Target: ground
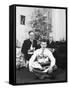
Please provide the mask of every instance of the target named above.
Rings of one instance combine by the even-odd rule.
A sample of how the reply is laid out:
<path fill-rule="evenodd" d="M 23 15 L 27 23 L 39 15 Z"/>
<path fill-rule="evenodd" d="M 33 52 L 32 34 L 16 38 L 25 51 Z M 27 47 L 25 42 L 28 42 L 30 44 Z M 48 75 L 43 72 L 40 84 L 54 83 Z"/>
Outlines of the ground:
<path fill-rule="evenodd" d="M 43 80 L 36 79 L 36 77 L 33 73 L 29 72 L 29 70 L 25 68 L 23 68 L 19 70 L 16 70 L 16 82 L 17 84 L 22 83 L 33 83 L 44 82 L 48 82 L 46 83 L 50 82 L 61 81 L 65 81 L 66 79 L 66 71 L 60 68 L 57 70 L 56 74 L 56 78 L 54 79 L 49 79 L 47 78 Z"/>

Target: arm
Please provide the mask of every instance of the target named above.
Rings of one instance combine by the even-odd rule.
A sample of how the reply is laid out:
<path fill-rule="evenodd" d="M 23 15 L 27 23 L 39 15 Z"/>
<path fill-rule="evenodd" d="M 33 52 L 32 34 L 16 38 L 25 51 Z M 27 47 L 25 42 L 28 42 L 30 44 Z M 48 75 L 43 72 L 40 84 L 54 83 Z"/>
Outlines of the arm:
<path fill-rule="evenodd" d="M 32 69 L 32 65 L 37 55 L 35 52 L 34 53 L 31 57 L 29 61 L 29 70 L 32 71 L 33 67 Z"/>
<path fill-rule="evenodd" d="M 42 66 L 37 62 L 39 61 L 35 61 L 37 54 L 38 56 L 39 51 L 35 51 L 31 58 L 30 57 L 29 64 L 29 70 L 32 71 L 34 67 L 35 68 L 38 68 L 42 70 L 43 70 Z"/>
<path fill-rule="evenodd" d="M 22 54 L 25 54 L 26 45 L 26 41 L 24 41 L 21 49 Z"/>
<path fill-rule="evenodd" d="M 47 72 L 48 71 L 52 72 L 52 68 L 55 64 L 56 62 L 54 57 L 52 53 L 51 52 L 50 50 L 48 53 L 48 56 L 51 61 L 51 63 L 48 69 L 46 69 L 42 72 Z"/>
<path fill-rule="evenodd" d="M 22 55 L 25 59 L 26 61 L 28 57 L 27 58 L 28 46 L 27 41 L 26 39 L 23 43 L 21 50 Z"/>
<path fill-rule="evenodd" d="M 50 51 L 48 55 L 49 55 L 49 57 L 50 61 L 51 59 L 51 63 L 50 67 L 53 67 L 55 65 L 56 61 L 52 53 Z"/>

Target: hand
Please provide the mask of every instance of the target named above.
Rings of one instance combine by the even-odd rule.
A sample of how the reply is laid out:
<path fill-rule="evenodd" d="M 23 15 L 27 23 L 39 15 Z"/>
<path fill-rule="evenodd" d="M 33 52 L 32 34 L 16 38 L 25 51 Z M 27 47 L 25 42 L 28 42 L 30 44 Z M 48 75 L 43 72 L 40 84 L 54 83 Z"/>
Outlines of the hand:
<path fill-rule="evenodd" d="M 53 70 L 51 66 L 50 68 L 49 66 L 48 73 L 52 73 Z"/>
<path fill-rule="evenodd" d="M 40 70 L 44 70 L 45 69 L 40 66 L 39 68 Z"/>
<path fill-rule="evenodd" d="M 33 69 L 30 65 L 29 67 L 29 71 L 32 72 L 33 72 Z"/>
<path fill-rule="evenodd" d="M 24 54 L 21 53 L 21 56 L 24 57 Z"/>
<path fill-rule="evenodd" d="M 45 73 L 49 70 L 47 69 L 46 69 L 42 72 Z"/>
<path fill-rule="evenodd" d="M 54 52 L 55 50 L 56 49 L 51 50 Z"/>
<path fill-rule="evenodd" d="M 25 64 L 26 68 L 27 68 L 29 63 L 27 60 Z"/>

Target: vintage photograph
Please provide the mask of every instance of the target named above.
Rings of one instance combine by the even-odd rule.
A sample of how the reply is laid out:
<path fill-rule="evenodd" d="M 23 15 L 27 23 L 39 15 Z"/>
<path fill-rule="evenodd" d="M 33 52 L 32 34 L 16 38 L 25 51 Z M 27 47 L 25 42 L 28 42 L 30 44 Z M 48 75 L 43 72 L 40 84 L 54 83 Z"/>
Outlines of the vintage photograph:
<path fill-rule="evenodd" d="M 60 82 L 65 82 L 67 79 L 67 48 L 66 31 L 66 9 L 62 8 L 58 8 L 40 7 L 30 7 L 16 6 L 16 82 L 17 84 L 32 83 L 43 83 Z"/>

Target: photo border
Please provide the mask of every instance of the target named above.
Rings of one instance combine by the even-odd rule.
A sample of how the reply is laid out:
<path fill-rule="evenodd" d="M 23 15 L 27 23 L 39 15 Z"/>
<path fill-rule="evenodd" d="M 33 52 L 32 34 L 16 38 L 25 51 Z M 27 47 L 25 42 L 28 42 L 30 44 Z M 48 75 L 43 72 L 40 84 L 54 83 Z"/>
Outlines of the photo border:
<path fill-rule="evenodd" d="M 58 83 L 62 83 L 67 82 L 67 71 L 68 71 L 66 66 L 66 80 L 64 81 L 57 81 L 43 82 L 34 82 L 28 83 L 30 82 L 26 83 L 16 83 L 16 7 L 28 7 L 41 8 L 45 8 L 58 9 L 63 9 L 66 11 L 65 15 L 66 13 L 66 53 L 67 57 L 66 57 L 67 60 L 66 59 L 66 64 L 69 64 L 67 62 L 68 59 L 67 58 L 68 58 L 67 51 L 68 53 L 67 48 L 67 40 L 68 42 L 67 37 L 67 33 L 68 35 L 67 30 L 67 24 L 68 26 L 67 19 L 67 7 L 62 7 L 52 6 L 48 6 L 34 5 L 24 5 L 18 4 L 14 4 L 10 6 L 14 6 L 15 7 L 14 10 L 15 8 L 14 13 L 15 13 L 14 20 L 14 25 L 15 23 L 14 28 L 15 32 L 14 30 L 14 34 L 15 38 L 14 36 L 14 41 L 15 45 L 14 43 L 15 47 L 14 45 L 15 50 L 13 51 L 15 52 L 14 59 L 15 57 L 14 66 L 14 84 L 12 85 L 26 85 L 39 84 L 45 84 Z M 69 65 L 67 65 L 67 66 L 68 66 Z"/>

